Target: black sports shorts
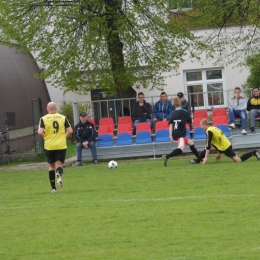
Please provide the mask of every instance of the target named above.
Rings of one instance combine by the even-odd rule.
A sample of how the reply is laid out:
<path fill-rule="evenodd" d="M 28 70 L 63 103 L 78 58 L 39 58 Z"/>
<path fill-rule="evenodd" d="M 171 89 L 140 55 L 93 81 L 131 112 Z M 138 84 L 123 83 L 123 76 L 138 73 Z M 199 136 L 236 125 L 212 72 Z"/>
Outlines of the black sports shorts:
<path fill-rule="evenodd" d="M 62 163 L 63 164 L 65 160 L 66 154 L 66 149 L 62 149 L 64 150 L 45 150 L 46 158 L 47 156 L 47 161 L 49 164 L 53 163 L 57 161 L 61 161 Z"/>
<path fill-rule="evenodd" d="M 231 145 L 224 151 L 222 151 L 218 150 L 212 143 L 212 145 L 218 152 L 223 153 L 228 157 L 232 158 L 236 156 L 236 155 L 232 148 L 232 145 Z"/>

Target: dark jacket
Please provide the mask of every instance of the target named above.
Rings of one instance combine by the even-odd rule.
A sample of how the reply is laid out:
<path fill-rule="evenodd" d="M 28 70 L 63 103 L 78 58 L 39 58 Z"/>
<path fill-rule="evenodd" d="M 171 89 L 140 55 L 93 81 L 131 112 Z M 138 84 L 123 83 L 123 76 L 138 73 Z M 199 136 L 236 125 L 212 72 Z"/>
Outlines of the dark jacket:
<path fill-rule="evenodd" d="M 96 135 L 95 127 L 93 126 L 95 125 L 88 121 L 87 120 L 85 124 L 82 124 L 80 121 L 74 128 L 74 134 L 76 141 L 82 143 L 85 141 L 92 142 L 90 141 L 95 141 Z"/>
<path fill-rule="evenodd" d="M 155 103 L 153 110 L 152 118 L 157 118 L 157 120 L 162 120 L 167 119 L 167 121 L 170 117 L 173 110 L 173 107 L 171 102 L 167 100 L 166 99 L 166 103 L 162 103 L 161 100 L 160 100 Z"/>
<path fill-rule="evenodd" d="M 152 111 L 150 103 L 147 103 L 144 99 L 144 103 L 143 106 L 139 106 L 139 101 L 136 102 L 133 107 L 132 112 L 133 120 L 135 120 L 140 119 L 141 121 L 147 119 L 151 119 L 151 113 Z"/>
<path fill-rule="evenodd" d="M 247 105 L 247 109 L 245 110 L 249 111 L 253 109 L 260 109 L 260 96 L 253 96 L 248 100 Z"/>

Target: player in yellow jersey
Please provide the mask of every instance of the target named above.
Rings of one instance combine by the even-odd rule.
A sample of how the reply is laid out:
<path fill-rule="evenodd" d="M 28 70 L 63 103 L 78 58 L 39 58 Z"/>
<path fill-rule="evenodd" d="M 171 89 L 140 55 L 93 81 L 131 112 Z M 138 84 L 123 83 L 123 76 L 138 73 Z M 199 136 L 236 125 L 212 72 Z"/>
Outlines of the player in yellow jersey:
<path fill-rule="evenodd" d="M 253 156 L 256 156 L 259 161 L 260 157 L 260 154 L 258 150 L 255 150 L 244 154 L 240 157 L 237 156 L 233 150 L 230 142 L 223 132 L 218 128 L 213 126 L 209 126 L 208 120 L 204 119 L 200 121 L 200 124 L 201 128 L 206 131 L 207 137 L 206 144 L 206 148 L 202 152 L 197 159 L 192 160 L 189 162 L 193 164 L 200 163 L 205 164 L 207 161 L 209 153 L 212 148 L 218 151 L 218 153 L 216 157 L 216 161 L 219 162 L 221 157 L 221 153 L 223 153 L 227 156 L 231 158 L 234 162 L 242 162 L 248 159 Z"/>
<path fill-rule="evenodd" d="M 47 108 L 48 114 L 40 118 L 38 134 L 42 136 L 44 140 L 44 147 L 47 158 L 47 162 L 49 163 L 49 177 L 52 188 L 52 192 L 56 192 L 55 179 L 55 169 L 56 173 L 57 183 L 59 187 L 63 187 L 62 179 L 63 169 L 63 165 L 65 160 L 67 144 L 66 143 L 66 139 L 71 135 L 73 131 L 66 117 L 58 113 L 57 112 L 57 105 L 53 102 L 49 102 Z"/>

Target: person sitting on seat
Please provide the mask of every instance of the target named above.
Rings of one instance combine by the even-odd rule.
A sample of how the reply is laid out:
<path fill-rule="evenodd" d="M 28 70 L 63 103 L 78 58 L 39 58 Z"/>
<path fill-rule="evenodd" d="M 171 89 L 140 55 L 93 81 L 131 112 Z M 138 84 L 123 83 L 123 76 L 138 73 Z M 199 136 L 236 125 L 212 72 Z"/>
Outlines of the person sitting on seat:
<path fill-rule="evenodd" d="M 259 87 L 254 87 L 253 90 L 253 96 L 248 100 L 247 107 L 247 111 L 249 111 L 249 121 L 250 125 L 251 133 L 255 134 L 256 133 L 255 128 L 255 118 L 260 115 L 260 92 Z"/>
<path fill-rule="evenodd" d="M 159 121 L 168 121 L 170 117 L 173 110 L 173 108 L 172 103 L 168 100 L 167 99 L 167 94 L 164 92 L 163 91 L 160 95 L 160 100 L 156 102 L 153 108 L 153 110 L 152 117 L 154 122 Z"/>
<path fill-rule="evenodd" d="M 234 90 L 234 96 L 229 102 L 229 116 L 230 122 L 229 126 L 234 129 L 235 128 L 235 124 L 234 123 L 235 117 L 239 117 L 241 119 L 242 125 L 242 129 L 241 134 L 246 135 L 247 133 L 245 129 L 246 129 L 246 115 L 247 99 L 242 97 L 241 94 L 241 89 L 238 87 L 237 86 Z"/>
<path fill-rule="evenodd" d="M 151 113 L 152 111 L 150 103 L 146 102 L 144 99 L 144 94 L 143 92 L 139 92 L 138 95 L 138 101 L 134 104 L 132 112 L 132 114 L 134 122 L 134 129 L 136 129 L 137 124 L 141 122 L 148 122 L 152 128 Z"/>
<path fill-rule="evenodd" d="M 96 133 L 94 124 L 90 122 L 87 120 L 87 116 L 85 112 L 81 112 L 80 115 L 80 121 L 74 128 L 74 135 L 77 142 L 76 146 L 77 154 L 77 161 L 75 165 L 76 166 L 82 166 L 82 149 L 91 149 L 93 163 L 96 164 L 98 163 L 97 158 L 96 145 L 95 143 Z"/>

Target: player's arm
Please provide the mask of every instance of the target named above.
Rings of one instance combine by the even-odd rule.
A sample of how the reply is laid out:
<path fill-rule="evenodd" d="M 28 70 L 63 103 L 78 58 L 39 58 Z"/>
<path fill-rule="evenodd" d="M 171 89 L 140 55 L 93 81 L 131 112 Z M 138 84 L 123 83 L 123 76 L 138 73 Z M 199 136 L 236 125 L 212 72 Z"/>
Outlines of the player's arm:
<path fill-rule="evenodd" d="M 38 134 L 43 137 L 44 137 L 45 133 L 44 129 L 45 131 L 45 128 L 44 123 L 42 117 L 39 122 Z"/>
<path fill-rule="evenodd" d="M 203 160 L 202 159 L 202 164 L 205 164 L 207 161 L 209 153 L 210 153 L 211 145 L 213 135 L 214 134 L 210 131 L 207 132 L 206 148 L 205 156 Z"/>
<path fill-rule="evenodd" d="M 66 134 L 66 138 L 69 138 L 73 132 L 73 130 L 70 124 L 67 119 L 66 117 L 65 122 Z"/>

